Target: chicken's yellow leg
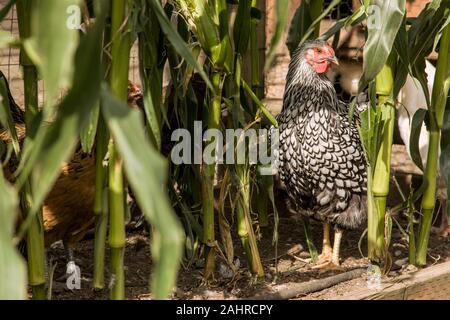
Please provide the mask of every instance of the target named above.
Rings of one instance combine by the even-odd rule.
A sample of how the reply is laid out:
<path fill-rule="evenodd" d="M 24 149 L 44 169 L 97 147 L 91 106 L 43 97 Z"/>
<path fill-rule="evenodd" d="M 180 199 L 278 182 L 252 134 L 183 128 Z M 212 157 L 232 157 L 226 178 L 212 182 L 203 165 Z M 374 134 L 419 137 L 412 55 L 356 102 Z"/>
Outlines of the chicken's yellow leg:
<path fill-rule="evenodd" d="M 340 249 L 340 245 L 343 233 L 343 231 L 338 229 L 335 229 L 334 240 L 333 250 L 332 257 L 332 264 L 339 266 L 340 264 L 339 259 Z"/>
<path fill-rule="evenodd" d="M 323 226 L 323 238 L 322 253 L 320 254 L 318 264 L 319 264 L 330 261 L 332 257 L 333 251 L 330 240 L 330 226 L 328 223 L 324 223 Z"/>

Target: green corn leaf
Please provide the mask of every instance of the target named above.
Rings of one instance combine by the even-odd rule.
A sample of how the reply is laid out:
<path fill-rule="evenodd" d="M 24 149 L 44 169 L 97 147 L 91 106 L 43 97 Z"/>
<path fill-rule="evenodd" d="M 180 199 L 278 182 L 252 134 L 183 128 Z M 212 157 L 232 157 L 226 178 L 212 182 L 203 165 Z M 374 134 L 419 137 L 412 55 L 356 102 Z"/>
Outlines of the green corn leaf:
<path fill-rule="evenodd" d="M 421 57 L 423 52 L 427 51 L 426 48 L 433 41 L 434 35 L 439 28 L 440 25 L 439 22 L 442 18 L 444 12 L 444 8 L 441 4 L 441 0 L 434 0 L 427 5 L 414 22 L 413 22 L 409 31 L 409 45 L 411 62 L 414 63 L 417 58 Z"/>
<path fill-rule="evenodd" d="M 242 81 L 242 86 L 244 90 L 258 107 L 261 112 L 262 112 L 271 123 L 273 125 L 278 128 L 278 124 L 276 119 L 275 118 L 254 93 L 249 86 L 245 81 Z"/>
<path fill-rule="evenodd" d="M 180 259 L 183 239 L 179 223 L 175 217 L 164 190 L 167 168 L 164 160 L 152 146 L 145 134 L 142 119 L 139 112 L 130 108 L 116 100 L 104 87 L 102 93 L 102 113 L 114 138 L 117 147 L 123 159 L 125 171 L 129 182 L 135 193 L 136 198 L 146 217 L 154 228 L 152 247 L 152 252 L 155 264 L 152 280 L 152 291 L 156 299 L 165 299 L 174 287 Z"/>
<path fill-rule="evenodd" d="M 450 23 L 450 15 L 448 15 L 444 23 L 440 29 L 434 40 L 433 51 L 436 51 L 437 49 L 438 44 L 442 36 L 442 32 L 443 32 L 445 27 Z"/>
<path fill-rule="evenodd" d="M 79 47 L 76 53 L 74 66 L 76 66 L 72 87 L 59 106 L 56 120 L 52 123 L 43 123 L 38 129 L 32 149 L 28 152 L 27 157 L 23 156 L 19 167 L 20 173 L 17 183 L 22 186 L 32 171 L 34 184 L 32 188 L 34 191 L 30 217 L 35 214 L 58 177 L 62 162 L 69 160 L 76 146 L 80 132 L 80 128 L 84 126 L 88 119 L 89 112 L 98 100 L 102 75 L 101 55 L 102 51 L 102 38 L 106 14 L 102 13 L 96 20 L 95 24 L 81 40 Z M 21 231 L 26 227 L 26 223 Z"/>
<path fill-rule="evenodd" d="M 435 0 L 425 6 L 426 7 L 412 24 L 410 29 L 408 32 L 408 38 L 409 58 L 412 69 L 412 74 L 420 83 L 426 98 L 428 108 L 430 108 L 431 103 L 431 99 L 427 81 L 427 76 L 425 70 L 425 57 L 431 53 L 433 46 L 439 38 L 439 36 L 442 32 L 442 22 L 445 16 L 445 7 L 448 6 L 448 2 L 444 5 L 441 0 Z"/>
<path fill-rule="evenodd" d="M 374 160 L 372 156 L 373 152 L 372 143 L 372 138 L 374 130 L 371 129 L 375 126 L 375 120 L 376 114 L 372 108 L 368 107 L 367 109 L 363 111 L 360 115 L 361 126 L 360 127 L 360 136 L 367 154 L 369 163 L 370 163 Z"/>
<path fill-rule="evenodd" d="M 238 7 L 236 19 L 234 27 L 234 33 L 235 51 L 242 56 L 244 56 L 249 46 L 250 35 L 251 25 L 251 18 L 250 14 L 251 10 L 251 0 L 241 0 Z"/>
<path fill-rule="evenodd" d="M 27 298 L 27 275 L 25 262 L 18 252 L 12 241 L 14 233 L 14 229 L 17 217 L 18 209 L 18 204 L 17 191 L 4 179 L 2 171 L 0 171 L 0 300 L 23 300 Z"/>
<path fill-rule="evenodd" d="M 302 1 L 299 7 L 296 11 L 293 18 L 289 29 L 288 36 L 286 44 L 288 48 L 292 57 L 293 52 L 297 49 L 298 45 L 311 24 L 313 22 L 309 13 L 309 5 L 307 1 Z"/>
<path fill-rule="evenodd" d="M 405 14 L 405 0 L 371 0 L 370 3 L 373 13 L 368 20 L 368 36 L 364 50 L 363 76 L 360 81 L 359 88 L 361 92 L 367 86 L 370 81 L 374 79 L 384 66 L 393 47 L 398 31 L 402 24 L 403 18 Z"/>
<path fill-rule="evenodd" d="M 423 123 L 427 114 L 427 109 L 418 109 L 414 115 L 411 124 L 411 129 L 410 142 L 409 144 L 411 157 L 414 163 L 422 170 L 424 169 L 420 152 L 419 147 L 419 139 Z"/>
<path fill-rule="evenodd" d="M 161 132 L 163 123 L 162 119 L 165 112 L 162 102 L 163 73 L 164 65 L 167 59 L 164 46 L 164 35 L 162 34 L 160 26 L 153 11 L 143 3 L 141 10 L 142 14 L 139 21 L 139 27 L 143 30 L 139 34 L 139 68 L 144 90 L 144 107 L 149 129 L 149 134 L 152 142 L 158 150 L 161 149 Z M 188 65 L 193 72 L 193 66 Z"/>
<path fill-rule="evenodd" d="M 394 98 L 398 96 L 400 91 L 403 87 L 407 80 L 408 74 L 412 74 L 411 68 L 409 64 L 408 38 L 408 34 L 406 28 L 406 17 L 405 17 L 397 35 L 396 39 L 394 43 L 394 47 L 397 53 L 398 58 L 399 57 L 396 69 L 393 94 Z"/>
<path fill-rule="evenodd" d="M 338 5 L 340 4 L 342 0 L 333 0 L 330 4 L 312 23 L 301 39 L 299 45 L 303 44 L 306 40 L 310 39 L 314 34 L 315 32 L 318 36 L 318 29 L 322 20 L 328 15 L 329 15 L 332 10 Z"/>
<path fill-rule="evenodd" d="M 92 151 L 95 141 L 95 137 L 96 137 L 99 118 L 99 114 L 100 108 L 99 103 L 96 103 L 89 111 L 88 119 L 85 125 L 81 130 L 80 135 L 80 139 L 81 145 L 83 152 L 90 154 Z"/>
<path fill-rule="evenodd" d="M 46 106 L 53 106 L 59 94 L 60 89 L 69 87 L 73 72 L 73 58 L 77 46 L 79 27 L 71 22 L 75 22 L 68 12 L 68 8 L 79 8 L 79 0 L 46 0 L 46 1 L 33 1 L 31 20 L 31 29 L 32 37 L 26 41 L 25 48 L 30 57 L 36 56 L 29 51 L 36 52 L 38 60 L 34 62 L 38 68 L 45 84 L 46 96 Z"/>
<path fill-rule="evenodd" d="M 318 38 L 322 40 L 327 40 L 331 37 L 333 36 L 340 31 L 343 27 L 352 26 L 362 22 L 366 17 L 365 14 L 364 6 L 361 6 L 358 10 L 353 13 L 350 17 L 340 19 L 329 29 Z"/>
<path fill-rule="evenodd" d="M 159 100 L 157 105 L 155 102 L 153 96 L 151 92 L 151 87 L 144 93 L 144 107 L 150 131 L 150 135 L 153 143 L 155 147 L 159 150 L 161 149 L 161 133 L 163 124 L 161 118 L 161 112 L 159 108 L 163 107 L 163 105 Z"/>
<path fill-rule="evenodd" d="M 11 110 L 9 98 L 9 91 L 7 85 L 6 79 L 0 70 L 0 122 L 5 128 L 9 134 L 11 138 L 13 147 L 16 155 L 18 155 L 20 151 L 20 147 L 18 138 L 12 114 L 11 115 Z"/>
<path fill-rule="evenodd" d="M 160 24 L 162 30 L 178 54 L 197 70 L 207 85 L 211 90 L 213 89 L 212 85 L 208 77 L 201 66 L 199 64 L 194 58 L 191 52 L 184 41 L 173 27 L 171 23 L 165 13 L 163 8 L 158 0 L 150 0 L 149 2 L 154 11 L 157 18 Z"/>

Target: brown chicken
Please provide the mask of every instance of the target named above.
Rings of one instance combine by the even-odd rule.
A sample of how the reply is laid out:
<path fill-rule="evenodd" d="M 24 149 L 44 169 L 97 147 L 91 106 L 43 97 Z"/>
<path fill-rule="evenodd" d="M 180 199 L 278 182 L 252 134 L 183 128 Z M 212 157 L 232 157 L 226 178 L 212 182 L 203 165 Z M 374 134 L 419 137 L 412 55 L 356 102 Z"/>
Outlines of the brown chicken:
<path fill-rule="evenodd" d="M 64 164 L 59 177 L 43 204 L 43 215 L 45 246 L 47 248 L 53 243 L 62 240 L 69 256 L 69 262 L 73 260 L 72 249 L 74 245 L 84 237 L 86 233 L 94 225 L 94 212 L 93 212 L 95 193 L 95 157 L 84 153 L 79 146 L 70 162 Z M 10 107 L 19 137 L 20 142 L 24 141 L 25 135 L 24 112 L 16 104 L 8 88 L 9 94 L 9 99 Z M 129 81 L 128 88 L 128 102 L 130 106 L 141 104 L 142 94 L 138 86 Z M 5 130 L 0 126 L 0 139 L 6 142 L 9 138 Z M 5 177 L 10 176 L 14 169 L 12 166 L 5 170 Z M 0 76 L 6 79 L 0 71 Z"/>

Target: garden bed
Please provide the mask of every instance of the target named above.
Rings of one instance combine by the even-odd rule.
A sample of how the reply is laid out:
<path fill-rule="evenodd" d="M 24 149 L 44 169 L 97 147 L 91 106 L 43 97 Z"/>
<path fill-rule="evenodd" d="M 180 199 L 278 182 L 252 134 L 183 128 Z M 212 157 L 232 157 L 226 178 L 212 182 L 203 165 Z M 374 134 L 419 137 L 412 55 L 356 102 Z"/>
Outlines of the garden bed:
<path fill-rule="evenodd" d="M 349 233 L 342 244 L 342 264 L 343 270 L 339 272 L 331 271 L 324 273 L 311 269 L 310 265 L 300 260 L 308 257 L 306 251 L 301 249 L 304 242 L 302 224 L 291 217 L 282 217 L 280 223 L 280 236 L 278 268 L 279 273 L 278 280 L 274 284 L 272 276 L 275 270 L 273 250 L 270 239 L 262 239 L 261 244 L 262 257 L 267 277 L 255 283 L 243 267 L 234 282 L 219 276 L 214 283 L 207 285 L 202 284 L 202 269 L 193 267 L 181 270 L 176 291 L 173 296 L 174 299 L 238 299 L 270 294 L 291 289 L 299 284 L 332 276 L 360 268 L 367 268 L 367 260 L 361 256 L 358 249 L 359 232 Z M 430 266 L 420 271 L 406 264 L 389 273 L 382 283 L 383 292 L 368 290 L 365 273 L 359 278 L 319 291 L 297 297 L 295 299 L 352 299 L 385 298 L 391 299 L 414 298 L 449 298 L 450 278 L 450 239 L 444 239 L 433 235 L 430 240 Z M 126 272 L 126 298 L 131 299 L 152 299 L 148 287 L 148 280 L 151 270 L 149 242 L 146 235 L 141 230 L 128 236 L 125 260 Z M 66 289 L 64 281 L 54 282 L 53 299 L 108 299 L 108 292 L 94 292 L 90 289 L 92 276 L 93 239 L 89 239 L 80 243 L 75 250 L 76 263 L 81 267 L 82 277 L 82 289 L 73 291 Z M 400 261 L 407 257 L 406 243 L 400 234 L 394 230 L 394 250 L 398 255 L 393 261 Z M 50 255 L 56 258 L 58 263 L 54 279 L 61 277 L 65 270 L 64 249 L 56 247 L 50 250 Z M 321 225 L 313 224 L 316 244 L 320 241 Z M 244 257 L 238 245 L 237 251 L 241 264 L 245 265 Z M 362 249 L 365 254 L 366 241 L 362 241 Z"/>
<path fill-rule="evenodd" d="M 256 281 L 248 274 L 244 255 L 238 238 L 233 239 L 236 250 L 235 254 L 240 262 L 241 269 L 234 279 L 227 279 L 224 265 L 218 259 L 217 264 L 218 270 L 215 281 L 205 285 L 202 280 L 202 269 L 200 265 L 181 269 L 176 290 L 173 295 L 173 299 L 239 299 L 274 295 L 280 292 L 294 292 L 299 285 L 313 281 L 328 278 L 354 270 L 367 269 L 368 262 L 365 258 L 367 245 L 365 238 L 361 239 L 362 230 L 345 233 L 342 244 L 342 271 L 330 271 L 322 273 L 317 270 L 313 270 L 307 260 L 309 256 L 305 247 L 305 241 L 302 223 L 297 217 L 286 212 L 280 200 L 280 217 L 278 254 L 277 266 L 275 263 L 271 235 L 260 239 L 261 255 L 266 274 L 266 279 Z M 382 281 L 382 291 L 367 289 L 366 272 L 352 280 L 337 284 L 323 290 L 300 295 L 290 298 L 299 299 L 441 299 L 450 298 L 450 238 L 445 239 L 432 234 L 430 240 L 428 267 L 421 270 L 407 264 L 408 249 L 406 240 L 400 231 L 394 227 L 392 236 L 393 242 L 391 251 L 393 255 L 393 265 L 391 271 Z M 148 237 L 144 230 L 129 232 L 125 255 L 126 295 L 127 299 L 152 299 L 148 287 L 148 280 L 152 269 Z M 75 258 L 82 271 L 82 290 L 71 291 L 65 288 L 64 280 L 54 281 L 53 299 L 108 299 L 108 291 L 96 292 L 91 291 L 93 244 L 93 239 L 85 239 L 75 248 Z M 49 257 L 53 257 L 57 263 L 54 279 L 61 278 L 65 271 L 65 262 L 64 249 L 55 245 L 49 252 Z M 410 172 L 415 170 L 412 164 L 404 160 L 407 156 L 403 147 L 395 146 L 393 164 L 397 161 L 405 174 L 405 168 Z M 322 226 L 317 223 L 312 223 L 314 241 L 318 246 L 321 242 Z M 399 223 L 404 225 L 407 221 L 401 216 L 397 216 Z M 278 268 L 278 277 L 274 278 L 276 265 Z M 107 268 L 109 265 L 109 256 L 107 251 Z M 394 203 L 400 199 L 390 199 Z M 106 272 L 107 280 L 110 274 Z M 399 169 L 394 165 L 393 170 Z"/>

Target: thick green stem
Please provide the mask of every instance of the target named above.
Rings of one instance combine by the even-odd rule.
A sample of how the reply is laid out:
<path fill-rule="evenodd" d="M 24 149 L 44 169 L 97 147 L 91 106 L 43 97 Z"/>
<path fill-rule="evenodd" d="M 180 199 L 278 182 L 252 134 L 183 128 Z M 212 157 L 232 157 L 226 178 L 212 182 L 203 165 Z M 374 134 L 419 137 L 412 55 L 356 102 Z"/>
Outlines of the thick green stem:
<path fill-rule="evenodd" d="M 111 248 L 111 268 L 113 280 L 113 284 L 111 292 L 111 298 L 115 300 L 121 300 L 125 298 L 124 285 L 123 262 L 123 254 L 125 246 L 125 219 L 124 196 L 123 171 L 122 162 L 118 154 L 113 141 L 111 141 L 109 147 L 109 196 L 110 218 L 109 240 L 109 244 Z"/>
<path fill-rule="evenodd" d="M 38 112 L 38 99 L 33 97 L 38 97 L 38 81 L 37 70 L 35 66 L 31 65 L 23 65 L 24 87 L 24 93 L 26 109 L 25 114 L 25 118 L 26 126 L 30 127 L 31 123 Z"/>
<path fill-rule="evenodd" d="M 234 186 L 238 199 L 236 205 L 238 229 L 238 232 L 245 250 L 247 259 L 252 273 L 260 277 L 264 276 L 264 270 L 261 261 L 253 226 L 252 219 L 250 215 L 250 167 L 247 162 L 246 164 L 235 164 L 233 169 L 236 175 L 233 181 Z M 242 57 L 236 52 L 235 61 L 234 84 L 235 112 L 240 112 L 239 106 L 240 96 Z M 238 141 L 237 152 L 246 152 L 246 161 L 248 161 L 249 149 L 248 142 L 244 140 L 242 141 Z M 234 125 L 237 126 L 239 117 L 236 113 L 234 120 Z M 239 144 L 244 144 L 244 148 L 240 148 Z M 236 156 L 238 159 L 241 155 L 237 154 Z M 240 140 L 241 136 L 237 139 Z"/>
<path fill-rule="evenodd" d="M 29 283 L 32 289 L 34 300 L 46 300 L 45 284 L 46 282 L 45 265 L 45 258 L 44 235 L 43 220 L 42 211 L 39 210 L 30 225 L 27 231 L 27 245 L 28 271 Z M 22 211 L 27 212 L 30 207 L 32 196 L 30 184 L 28 181 L 24 188 L 23 193 Z"/>
<path fill-rule="evenodd" d="M 212 277 L 215 270 L 215 253 L 214 249 L 215 245 L 215 232 L 214 203 L 214 179 L 216 164 L 204 164 L 202 170 L 202 203 L 203 225 L 203 241 L 206 246 L 205 255 L 205 269 L 204 276 L 206 280 Z M 215 71 L 212 75 L 212 83 L 216 94 L 211 97 L 211 105 L 208 122 L 208 129 L 218 129 L 220 125 L 221 107 L 221 74 Z M 210 141 L 214 144 L 218 141 Z"/>
<path fill-rule="evenodd" d="M 29 280 L 33 293 L 33 299 L 37 299 L 41 300 L 46 299 L 45 288 L 45 284 L 46 280 L 45 275 L 45 256 L 44 237 L 43 216 L 42 210 L 39 210 L 29 227 L 27 235 L 28 260 L 29 268 Z M 25 112 L 26 127 L 29 128 L 34 117 L 38 111 L 38 90 L 37 71 L 35 66 L 31 65 L 23 66 L 24 74 Z M 32 195 L 31 184 L 29 181 L 23 191 L 23 196 L 27 199 L 24 209 L 26 213 L 30 207 L 31 199 Z"/>
<path fill-rule="evenodd" d="M 106 154 L 108 141 L 109 140 L 105 124 L 102 117 L 100 117 L 97 131 L 96 158 L 96 188 L 94 209 L 95 217 L 96 217 L 95 224 L 94 258 L 93 285 L 94 290 L 100 290 L 104 288 L 104 272 L 105 250 L 105 246 L 107 231 L 107 223 L 108 219 L 107 210 L 108 207 L 107 202 L 108 193 L 106 191 L 106 179 L 107 169 L 104 165 L 104 158 Z"/>
<path fill-rule="evenodd" d="M 368 196 L 367 200 L 368 210 L 368 258 L 372 261 L 376 261 L 380 257 L 382 257 L 383 253 L 380 246 L 377 245 L 378 231 L 378 213 L 376 209 L 375 203 L 372 190 L 373 183 L 372 182 L 372 169 L 369 165 L 367 169 L 368 176 L 367 183 L 367 192 Z"/>
<path fill-rule="evenodd" d="M 255 235 L 253 228 L 252 219 L 250 215 L 250 196 L 249 171 L 245 165 L 237 165 L 236 168 L 237 178 L 240 180 L 238 184 L 239 190 L 237 190 L 238 198 L 236 210 L 237 216 L 238 234 L 241 240 L 250 268 L 251 272 L 259 277 L 264 277 L 264 269 L 262 265 Z"/>
<path fill-rule="evenodd" d="M 125 244 L 125 211 L 123 169 L 122 161 L 112 139 L 109 145 L 109 203 L 110 217 L 109 244 L 111 248 L 111 269 L 114 282 L 111 291 L 111 298 L 115 300 L 120 300 L 125 298 L 124 286 L 123 259 Z M 130 24 L 125 22 L 132 6 L 132 1 L 112 1 L 111 37 L 112 41 L 111 48 L 111 53 L 112 61 L 110 77 L 110 86 L 112 91 L 119 100 L 126 102 L 127 100 L 129 64 L 131 45 L 131 35 Z"/>
<path fill-rule="evenodd" d="M 374 202 L 370 204 L 374 212 L 369 213 L 368 239 L 369 253 L 369 257 L 373 263 L 378 264 L 384 262 L 385 254 L 385 242 L 386 236 L 384 227 L 385 223 L 386 201 L 389 190 L 390 173 L 391 153 L 395 120 L 395 107 L 392 99 L 392 95 L 395 72 L 394 70 L 396 59 L 395 53 L 391 53 L 385 65 L 376 78 L 376 87 L 378 99 L 377 113 L 381 113 L 382 127 L 382 131 L 380 147 L 376 158 L 370 190 Z"/>
<path fill-rule="evenodd" d="M 110 298 L 114 300 L 123 300 L 125 297 L 125 284 L 123 263 L 124 253 L 124 247 L 118 248 L 114 248 L 112 247 L 110 251 L 111 266 L 112 282 L 112 288 Z"/>
<path fill-rule="evenodd" d="M 436 124 L 431 126 L 431 130 L 429 137 L 429 146 L 427 162 L 427 166 L 425 170 L 425 174 L 428 184 L 426 189 L 422 197 L 421 210 L 422 215 L 420 220 L 419 233 L 417 245 L 417 250 L 416 263 L 418 266 L 422 266 L 426 265 L 426 261 L 429 237 L 432 223 L 436 198 L 437 182 L 438 162 L 440 139 L 440 130 Z"/>
<path fill-rule="evenodd" d="M 27 231 L 28 270 L 29 278 L 29 283 L 32 288 L 33 295 L 33 299 L 40 300 L 46 299 L 45 286 L 46 279 L 45 272 L 45 255 L 44 236 L 43 215 L 42 210 L 39 210 L 30 225 Z M 38 113 L 38 86 L 37 71 L 35 67 L 24 50 L 21 50 L 20 57 L 20 62 L 23 68 L 24 76 L 24 85 L 26 124 L 28 129 L 33 118 Z M 31 37 L 31 15 L 32 1 L 22 0 L 17 1 L 17 10 L 20 36 L 23 41 Z M 32 201 L 32 196 L 31 181 L 27 181 L 22 192 L 22 211 L 26 217 Z"/>
<path fill-rule="evenodd" d="M 421 204 L 422 212 L 417 249 L 417 253 L 416 262 L 418 266 L 422 266 L 426 265 L 427 250 L 436 198 L 438 163 L 440 139 L 447 97 L 449 92 L 450 84 L 450 24 L 444 28 L 440 44 L 439 55 L 433 89 L 431 103 L 428 114 L 429 114 L 430 125 L 429 144 L 427 163 L 425 170 L 425 175 L 428 183 L 425 191 L 423 195 Z M 446 14 L 449 14 L 450 9 L 446 9 Z"/>
<path fill-rule="evenodd" d="M 24 84 L 25 110 L 26 125 L 29 127 L 33 118 L 38 112 L 38 83 L 37 70 L 25 50 L 20 50 L 20 63 L 23 69 Z M 31 16 L 33 3 L 32 0 L 19 0 L 16 4 L 18 19 L 19 32 L 22 41 L 31 37 Z"/>

